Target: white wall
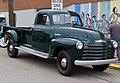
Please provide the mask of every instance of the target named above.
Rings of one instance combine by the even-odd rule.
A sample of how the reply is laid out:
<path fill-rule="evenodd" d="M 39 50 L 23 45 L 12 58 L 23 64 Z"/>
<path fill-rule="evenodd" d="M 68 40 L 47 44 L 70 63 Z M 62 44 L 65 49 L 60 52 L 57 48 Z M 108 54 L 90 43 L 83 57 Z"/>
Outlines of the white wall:
<path fill-rule="evenodd" d="M 37 11 L 35 10 L 37 9 L 29 9 L 31 10 L 27 10 L 15 11 L 16 15 L 16 27 L 27 26 L 31 26 L 34 22 L 35 16 Z M 6 18 L 6 22 L 9 27 L 9 19 L 8 12 L 0 12 L 0 13 L 4 14 Z"/>
<path fill-rule="evenodd" d="M 31 9 L 27 10 L 15 11 L 16 15 L 16 27 L 21 27 L 26 26 L 24 27 L 28 26 L 31 26 L 34 22 L 35 17 L 37 10 L 35 9 Z M 9 19 L 8 12 L 0 12 L 0 13 L 4 14 L 6 18 L 6 22 L 9 27 Z M 74 11 L 74 5 L 69 5 L 71 6 L 64 7 L 64 10 L 69 10 Z"/>
<path fill-rule="evenodd" d="M 31 26 L 34 22 L 35 16 L 37 11 L 35 10 L 37 9 L 29 9 L 31 10 L 26 10 L 18 11 L 14 12 L 16 13 L 16 19 L 17 17 L 16 22 L 16 26 Z"/>

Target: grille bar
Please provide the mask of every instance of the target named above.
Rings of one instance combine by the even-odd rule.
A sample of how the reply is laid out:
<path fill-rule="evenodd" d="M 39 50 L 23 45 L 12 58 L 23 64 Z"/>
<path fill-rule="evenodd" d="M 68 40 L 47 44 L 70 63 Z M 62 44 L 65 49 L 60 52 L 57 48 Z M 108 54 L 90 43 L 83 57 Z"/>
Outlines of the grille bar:
<path fill-rule="evenodd" d="M 107 44 L 102 44 L 98 43 L 100 44 L 92 44 L 84 47 L 82 59 L 87 59 L 87 60 L 91 59 L 89 60 L 93 59 L 98 60 L 98 59 L 102 59 L 111 58 L 112 54 L 112 47 L 110 46 L 109 48 Z"/>

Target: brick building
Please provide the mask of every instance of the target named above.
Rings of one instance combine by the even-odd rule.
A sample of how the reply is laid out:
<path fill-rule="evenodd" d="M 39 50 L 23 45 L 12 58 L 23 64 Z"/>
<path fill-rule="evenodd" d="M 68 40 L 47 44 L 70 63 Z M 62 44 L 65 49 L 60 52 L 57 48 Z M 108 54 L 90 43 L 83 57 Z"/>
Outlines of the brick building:
<path fill-rule="evenodd" d="M 51 8 L 51 0 L 14 0 L 14 10 L 16 11 L 21 10 L 34 9 L 48 8 Z M 66 0 L 62 0 L 64 1 L 64 6 L 72 5 L 73 4 L 83 3 L 92 2 L 96 2 L 100 0 L 68 0 L 70 1 Z M 0 0 L 0 12 L 3 12 L 8 11 L 8 0 Z"/>
<path fill-rule="evenodd" d="M 94 15 L 98 18 L 96 19 L 100 19 L 102 15 L 102 14 L 106 14 L 107 15 L 107 19 L 109 19 L 109 18 L 112 13 L 112 11 L 113 7 L 117 7 L 118 8 L 118 12 L 120 12 L 120 5 L 119 0 L 63 0 L 64 5 L 64 9 L 67 10 L 71 10 L 76 12 L 80 14 L 81 14 L 83 11 L 85 15 L 86 14 L 89 13 L 91 17 L 92 16 Z M 40 9 L 47 8 L 51 8 L 51 0 L 14 0 L 14 8 L 16 15 L 16 26 L 29 26 L 33 24 L 33 20 L 37 11 Z M 8 24 L 8 0 L 0 0 L 0 13 L 5 15 L 7 24 Z M 84 24 L 86 19 L 84 18 L 83 17 Z"/>

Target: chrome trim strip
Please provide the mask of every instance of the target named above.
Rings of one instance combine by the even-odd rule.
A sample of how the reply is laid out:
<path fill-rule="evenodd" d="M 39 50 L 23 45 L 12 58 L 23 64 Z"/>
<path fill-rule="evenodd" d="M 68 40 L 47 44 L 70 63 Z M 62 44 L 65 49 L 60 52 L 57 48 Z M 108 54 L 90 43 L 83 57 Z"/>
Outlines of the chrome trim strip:
<path fill-rule="evenodd" d="M 61 36 L 61 34 L 57 33 L 53 34 L 56 36 Z"/>
<path fill-rule="evenodd" d="M 106 43 L 106 41 L 104 40 L 97 40 L 94 42 L 99 43 Z"/>
<path fill-rule="evenodd" d="M 49 54 L 47 53 L 42 52 L 38 51 L 35 50 L 24 46 L 19 46 L 21 47 L 14 47 L 17 49 L 25 51 L 31 54 L 35 55 L 39 57 L 46 58 L 46 60 L 49 56 Z"/>
<path fill-rule="evenodd" d="M 31 45 L 27 44 L 22 44 L 29 47 L 33 47 Z"/>
<path fill-rule="evenodd" d="M 113 63 L 118 61 L 118 59 L 116 58 L 112 59 L 102 60 L 97 60 L 87 61 L 75 60 L 74 63 L 75 65 L 79 65 L 83 66 L 86 65 L 100 65 Z"/>

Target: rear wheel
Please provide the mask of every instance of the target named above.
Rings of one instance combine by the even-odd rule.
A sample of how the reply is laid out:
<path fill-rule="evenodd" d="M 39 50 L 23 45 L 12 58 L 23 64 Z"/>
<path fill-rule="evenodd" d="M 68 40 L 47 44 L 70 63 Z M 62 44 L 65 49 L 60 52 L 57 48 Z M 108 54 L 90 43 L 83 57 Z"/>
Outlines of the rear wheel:
<path fill-rule="evenodd" d="M 93 65 L 94 70 L 99 71 L 103 71 L 107 69 L 109 65 L 110 64 L 106 64 L 102 65 Z"/>
<path fill-rule="evenodd" d="M 12 39 L 10 38 L 9 37 L 9 42 L 7 48 L 8 56 L 12 58 L 13 58 L 17 57 L 18 51 L 18 49 L 16 49 Z"/>
<path fill-rule="evenodd" d="M 73 63 L 72 62 L 70 58 L 68 53 L 64 50 L 62 50 L 58 53 L 57 62 L 57 66 L 58 70 L 60 73 L 61 74 L 65 76 L 68 76 L 72 74 Z"/>

